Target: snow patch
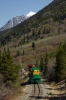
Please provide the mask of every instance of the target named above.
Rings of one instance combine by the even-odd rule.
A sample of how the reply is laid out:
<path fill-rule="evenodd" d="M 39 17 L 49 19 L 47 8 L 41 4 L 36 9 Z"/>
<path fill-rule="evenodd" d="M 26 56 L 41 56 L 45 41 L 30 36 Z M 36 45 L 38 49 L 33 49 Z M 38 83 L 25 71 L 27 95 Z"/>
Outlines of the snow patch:
<path fill-rule="evenodd" d="M 30 11 L 26 16 L 26 17 L 30 17 L 36 14 L 35 12 Z"/>

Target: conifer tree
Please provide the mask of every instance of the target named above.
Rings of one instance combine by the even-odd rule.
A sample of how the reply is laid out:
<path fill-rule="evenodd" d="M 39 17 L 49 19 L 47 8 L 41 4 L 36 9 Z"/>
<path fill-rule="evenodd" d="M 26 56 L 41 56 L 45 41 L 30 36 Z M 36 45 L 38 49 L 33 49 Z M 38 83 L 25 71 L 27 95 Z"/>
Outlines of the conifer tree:
<path fill-rule="evenodd" d="M 66 42 L 63 46 L 64 51 L 64 55 L 63 60 L 64 61 L 63 64 L 62 74 L 62 78 L 65 79 L 65 83 L 66 81 Z"/>
<path fill-rule="evenodd" d="M 34 30 L 33 28 L 32 33 L 33 39 L 35 35 L 35 28 Z"/>
<path fill-rule="evenodd" d="M 36 43 L 32 42 L 32 47 L 34 51 L 35 48 L 35 44 Z"/>
<path fill-rule="evenodd" d="M 39 66 L 41 71 L 45 70 L 44 69 L 44 61 L 42 57 L 41 57 L 40 61 L 40 65 Z"/>
<path fill-rule="evenodd" d="M 16 66 L 18 65 L 13 64 L 13 57 L 11 55 L 9 50 L 5 53 L 4 51 L 2 54 L 2 58 L 1 63 L 2 61 L 1 66 L 1 72 L 4 77 L 4 81 L 5 83 L 10 82 L 10 84 L 8 85 L 10 85 L 17 80 L 19 72 L 20 67 Z"/>
<path fill-rule="evenodd" d="M 47 71 L 48 69 L 48 64 L 49 58 L 47 53 L 45 54 L 44 63 L 44 71 Z"/>
<path fill-rule="evenodd" d="M 0 52 L 0 73 L 1 71 L 1 66 L 2 60 L 1 62 L 2 58 L 1 51 Z"/>
<path fill-rule="evenodd" d="M 41 33 L 39 29 L 38 32 L 39 37 Z"/>
<path fill-rule="evenodd" d="M 66 42 L 63 46 L 63 48 L 66 56 Z"/>
<path fill-rule="evenodd" d="M 66 83 L 66 54 L 63 58 L 64 62 L 63 63 L 63 68 L 61 72 L 62 72 L 62 76 L 61 76 L 63 80 L 64 78 Z"/>
<path fill-rule="evenodd" d="M 64 52 L 63 45 L 61 43 L 60 45 L 57 52 L 56 56 L 56 60 L 55 71 L 55 79 L 57 82 L 61 80 L 62 78 L 62 71 L 64 68 Z"/>
<path fill-rule="evenodd" d="M 29 42 L 29 38 L 28 33 L 26 39 L 27 37 L 27 44 Z"/>

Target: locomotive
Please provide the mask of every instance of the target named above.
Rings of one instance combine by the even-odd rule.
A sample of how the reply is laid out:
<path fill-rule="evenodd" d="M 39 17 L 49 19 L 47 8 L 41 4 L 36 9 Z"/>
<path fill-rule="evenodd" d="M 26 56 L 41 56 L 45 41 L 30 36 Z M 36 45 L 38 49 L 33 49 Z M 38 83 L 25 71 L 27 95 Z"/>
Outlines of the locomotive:
<path fill-rule="evenodd" d="M 29 64 L 28 64 L 29 76 L 30 81 L 33 85 L 35 83 L 40 84 L 41 82 L 41 81 L 40 68 L 38 67 L 33 66 L 35 65 Z"/>

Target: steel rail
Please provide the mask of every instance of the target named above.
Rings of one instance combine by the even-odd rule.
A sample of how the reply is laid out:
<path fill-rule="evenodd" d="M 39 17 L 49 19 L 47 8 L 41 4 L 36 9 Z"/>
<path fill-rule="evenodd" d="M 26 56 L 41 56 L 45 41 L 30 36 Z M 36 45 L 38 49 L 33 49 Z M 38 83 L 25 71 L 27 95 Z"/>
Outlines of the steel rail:
<path fill-rule="evenodd" d="M 32 87 L 32 91 L 31 96 L 29 96 L 28 100 L 38 100 L 40 97 L 41 92 L 42 94 L 42 89 L 40 85 L 41 84 L 34 84 Z"/>

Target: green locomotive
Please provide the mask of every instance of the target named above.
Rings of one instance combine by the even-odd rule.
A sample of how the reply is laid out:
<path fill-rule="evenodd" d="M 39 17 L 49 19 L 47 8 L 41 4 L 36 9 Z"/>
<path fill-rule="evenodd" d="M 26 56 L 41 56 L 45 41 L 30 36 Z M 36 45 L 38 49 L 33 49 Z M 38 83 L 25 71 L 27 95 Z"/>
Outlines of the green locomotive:
<path fill-rule="evenodd" d="M 41 68 L 37 67 L 30 66 L 31 64 L 27 67 L 29 67 L 30 75 L 30 81 L 33 85 L 35 83 L 40 84 L 41 82 L 41 81 L 40 69 Z"/>

